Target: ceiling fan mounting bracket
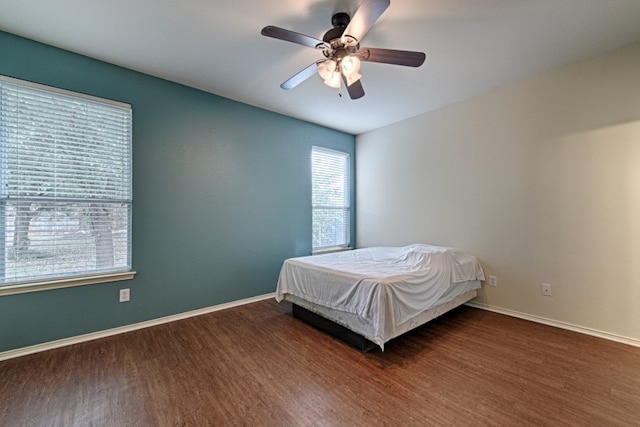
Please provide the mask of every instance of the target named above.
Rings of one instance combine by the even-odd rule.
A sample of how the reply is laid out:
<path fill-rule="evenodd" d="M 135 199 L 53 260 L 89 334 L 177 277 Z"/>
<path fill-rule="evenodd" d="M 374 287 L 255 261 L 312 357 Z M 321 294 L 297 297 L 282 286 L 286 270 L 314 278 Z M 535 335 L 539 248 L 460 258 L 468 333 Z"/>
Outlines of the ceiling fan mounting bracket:
<path fill-rule="evenodd" d="M 338 12 L 332 16 L 331 22 L 333 27 L 336 28 L 346 28 L 350 21 L 350 17 L 347 13 L 343 12 Z"/>
<path fill-rule="evenodd" d="M 335 49 L 342 47 L 344 44 L 341 40 L 342 35 L 349 24 L 351 20 L 348 14 L 344 12 L 338 12 L 332 16 L 331 20 L 333 28 L 329 30 L 324 34 L 323 39 L 324 42 L 331 44 L 332 48 Z"/>

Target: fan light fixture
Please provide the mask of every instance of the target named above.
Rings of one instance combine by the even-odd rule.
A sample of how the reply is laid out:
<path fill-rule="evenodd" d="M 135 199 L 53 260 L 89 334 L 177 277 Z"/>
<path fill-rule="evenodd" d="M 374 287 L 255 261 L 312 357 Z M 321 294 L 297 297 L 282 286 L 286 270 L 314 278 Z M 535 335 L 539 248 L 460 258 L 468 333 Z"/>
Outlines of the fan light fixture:
<path fill-rule="evenodd" d="M 338 89 L 340 89 L 341 84 L 340 79 L 340 73 L 338 72 L 333 72 L 330 78 L 324 80 L 324 83 L 328 86 Z"/>
<path fill-rule="evenodd" d="M 332 60 L 326 60 L 319 64 L 318 69 L 318 73 L 322 79 L 326 81 L 331 79 L 335 73 L 337 66 L 336 61 Z"/>
<path fill-rule="evenodd" d="M 341 68 L 344 75 L 347 76 L 357 74 L 360 68 L 360 61 L 357 57 L 353 56 L 347 56 L 342 59 L 341 64 Z"/>
<path fill-rule="evenodd" d="M 335 88 L 339 89 L 341 84 L 341 75 L 343 75 L 346 81 L 347 86 L 350 86 L 362 77 L 358 72 L 360 68 L 360 60 L 354 56 L 349 55 L 337 60 L 329 59 L 323 62 L 318 65 L 318 73 L 326 85 Z"/>

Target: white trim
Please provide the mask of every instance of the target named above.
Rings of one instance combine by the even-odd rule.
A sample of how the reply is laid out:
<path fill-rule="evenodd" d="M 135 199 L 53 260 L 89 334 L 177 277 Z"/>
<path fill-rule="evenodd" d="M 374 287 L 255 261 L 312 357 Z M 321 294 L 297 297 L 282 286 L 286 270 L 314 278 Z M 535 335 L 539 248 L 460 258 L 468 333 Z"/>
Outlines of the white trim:
<path fill-rule="evenodd" d="M 89 341 L 133 331 L 201 315 L 256 302 L 272 298 L 275 298 L 275 292 L 231 302 L 203 308 L 150 320 L 105 330 L 67 338 L 12 350 L 0 352 L 0 361 L 6 360 L 40 352 Z"/>
<path fill-rule="evenodd" d="M 349 251 L 353 250 L 355 248 L 348 246 L 342 246 L 338 247 L 320 248 L 312 251 L 312 255 L 319 255 L 338 252 Z"/>
<path fill-rule="evenodd" d="M 90 276 L 84 276 L 72 278 L 63 278 L 54 280 L 14 285 L 0 286 L 0 297 L 10 295 L 25 293 L 71 287 L 88 285 L 102 283 L 113 282 L 133 279 L 136 273 L 135 271 L 130 271 L 126 272 L 112 273 L 107 274 Z"/>
<path fill-rule="evenodd" d="M 496 307 L 474 302 L 468 302 L 466 305 L 477 308 L 526 320 L 580 333 L 636 347 L 640 347 L 640 340 L 615 334 L 562 322 L 520 312 Z"/>
<path fill-rule="evenodd" d="M 120 334 L 201 315 L 236 307 L 276 297 L 275 292 L 244 299 L 168 316 L 129 325 L 67 338 L 26 347 L 0 352 L 0 361 L 6 360 L 40 352 Z M 490 306 L 475 302 L 468 302 L 464 305 L 535 322 L 621 343 L 640 348 L 640 340 L 561 322 L 502 308 Z"/>

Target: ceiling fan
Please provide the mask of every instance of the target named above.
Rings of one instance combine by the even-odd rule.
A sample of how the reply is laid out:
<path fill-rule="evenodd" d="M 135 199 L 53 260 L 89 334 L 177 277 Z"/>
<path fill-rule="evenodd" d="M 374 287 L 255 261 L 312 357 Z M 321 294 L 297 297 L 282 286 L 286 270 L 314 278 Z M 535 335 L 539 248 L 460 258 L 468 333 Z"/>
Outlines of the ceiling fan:
<path fill-rule="evenodd" d="M 328 86 L 336 88 L 340 91 L 343 81 L 351 99 L 358 99 L 365 95 L 359 72 L 361 61 L 383 63 L 415 67 L 421 66 L 425 60 L 425 54 L 421 52 L 387 49 L 360 47 L 360 41 L 380 17 L 390 4 L 390 0 L 364 0 L 351 18 L 347 13 L 341 12 L 334 14 L 331 19 L 333 28 L 325 33 L 322 40 L 309 36 L 274 26 L 265 26 L 260 33 L 265 36 L 286 41 L 321 50 L 325 58 L 318 60 L 294 75 L 279 86 L 283 89 L 292 89 L 313 75 L 317 72 Z"/>

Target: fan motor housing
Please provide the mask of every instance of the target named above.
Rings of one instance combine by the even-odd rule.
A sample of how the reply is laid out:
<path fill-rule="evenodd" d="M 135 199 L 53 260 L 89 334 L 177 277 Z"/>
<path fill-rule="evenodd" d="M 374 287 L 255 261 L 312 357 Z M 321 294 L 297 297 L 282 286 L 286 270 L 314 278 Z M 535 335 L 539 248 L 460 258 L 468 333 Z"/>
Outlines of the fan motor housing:
<path fill-rule="evenodd" d="M 340 12 L 333 15 L 331 21 L 333 28 L 326 32 L 323 37 L 323 41 L 329 43 L 333 40 L 341 37 L 345 29 L 350 22 L 350 18 L 348 14 L 343 12 Z"/>

